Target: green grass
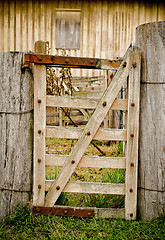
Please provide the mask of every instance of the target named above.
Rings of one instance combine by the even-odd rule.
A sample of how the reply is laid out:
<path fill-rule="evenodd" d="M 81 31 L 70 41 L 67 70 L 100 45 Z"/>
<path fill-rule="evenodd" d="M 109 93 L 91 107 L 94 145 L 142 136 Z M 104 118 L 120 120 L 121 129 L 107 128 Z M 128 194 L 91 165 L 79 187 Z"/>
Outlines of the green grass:
<path fill-rule="evenodd" d="M 0 226 L 0 239 L 4 239 L 6 240 L 11 239 L 13 240 L 20 239 L 18 240 L 29 239 L 84 239 L 82 240 L 89 239 L 127 239 L 131 240 L 140 239 L 165 239 L 165 216 L 159 218 L 152 221 L 129 221 L 118 219 L 119 220 L 111 219 L 104 219 L 98 218 L 88 219 L 74 218 L 68 217 L 46 216 L 39 216 L 31 215 L 30 211 L 25 209 L 21 207 L 17 207 L 14 213 L 9 217 L 3 220 Z"/>

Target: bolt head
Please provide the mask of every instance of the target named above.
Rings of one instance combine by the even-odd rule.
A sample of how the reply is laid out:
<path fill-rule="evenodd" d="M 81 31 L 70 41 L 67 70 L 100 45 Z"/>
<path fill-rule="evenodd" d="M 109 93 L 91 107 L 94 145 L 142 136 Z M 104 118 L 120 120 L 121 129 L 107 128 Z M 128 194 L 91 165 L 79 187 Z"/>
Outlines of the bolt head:
<path fill-rule="evenodd" d="M 127 65 L 127 62 L 124 62 L 123 65 L 124 69 Z"/>
<path fill-rule="evenodd" d="M 41 185 L 39 183 L 38 188 L 39 189 L 41 189 Z"/>
<path fill-rule="evenodd" d="M 91 131 L 87 132 L 87 136 L 90 136 L 91 133 L 89 132 Z"/>
<path fill-rule="evenodd" d="M 38 163 L 41 163 L 41 159 L 38 159 Z"/>
<path fill-rule="evenodd" d="M 72 160 L 71 163 L 74 164 L 75 162 L 75 160 Z"/>
<path fill-rule="evenodd" d="M 130 133 L 130 137 L 133 138 L 134 136 L 133 132 L 131 135 Z"/>
<path fill-rule="evenodd" d="M 41 103 L 41 99 L 38 99 L 38 103 Z"/>
<path fill-rule="evenodd" d="M 131 194 L 133 191 L 132 187 L 130 190 Z"/>
<path fill-rule="evenodd" d="M 135 103 L 132 102 L 131 105 L 133 108 L 135 105 Z"/>
<path fill-rule="evenodd" d="M 130 164 L 131 167 L 134 167 L 134 163 L 132 161 Z"/>
<path fill-rule="evenodd" d="M 68 210 L 64 210 L 64 214 L 67 214 L 68 212 Z"/>
<path fill-rule="evenodd" d="M 107 103 L 105 100 L 103 103 L 103 107 L 104 107 L 108 104 Z"/>
<path fill-rule="evenodd" d="M 60 188 L 60 186 L 58 186 L 57 185 L 56 190 L 59 190 Z"/>
<path fill-rule="evenodd" d="M 67 59 L 64 61 L 67 63 L 69 63 L 69 60 Z"/>
<path fill-rule="evenodd" d="M 135 69 L 136 67 L 136 62 L 132 62 L 134 63 L 132 64 Z"/>
<path fill-rule="evenodd" d="M 38 134 L 41 134 L 41 130 L 38 130 Z"/>

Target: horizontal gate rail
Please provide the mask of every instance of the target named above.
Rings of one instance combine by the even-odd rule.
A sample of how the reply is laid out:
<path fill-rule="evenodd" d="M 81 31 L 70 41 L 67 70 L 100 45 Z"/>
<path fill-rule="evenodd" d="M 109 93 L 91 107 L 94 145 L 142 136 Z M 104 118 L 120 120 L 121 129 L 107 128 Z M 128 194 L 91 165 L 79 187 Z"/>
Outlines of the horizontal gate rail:
<path fill-rule="evenodd" d="M 59 67 L 63 66 L 64 67 L 71 67 L 93 69 L 99 69 L 112 70 L 116 70 L 120 65 L 122 61 L 121 59 L 114 60 L 93 58 L 72 57 L 71 57 L 48 55 L 29 54 L 25 54 L 24 63 L 23 67 L 26 67 L 30 64 L 28 63 L 43 64 L 49 66 L 54 66 Z"/>
<path fill-rule="evenodd" d="M 84 128 L 80 127 L 68 127 L 50 126 L 46 126 L 46 137 L 51 138 L 60 138 L 75 139 L 79 139 L 84 130 Z M 94 135 L 93 140 L 104 140 L 121 141 L 127 141 L 127 130 L 125 129 L 113 129 L 103 128 L 99 128 L 96 134 Z"/>
<path fill-rule="evenodd" d="M 68 182 L 62 192 L 79 193 L 87 193 L 104 194 L 112 194 L 125 195 L 125 184 L 119 183 L 108 183 L 90 182 Z M 52 180 L 46 180 L 45 183 L 45 190 L 48 191 L 54 181 Z"/>
<path fill-rule="evenodd" d="M 92 98 L 84 98 L 60 96 L 54 96 L 48 95 L 46 98 L 46 106 L 51 107 L 60 107 L 77 108 L 94 109 L 96 108 L 98 103 L 100 99 Z M 128 100 L 126 99 L 115 99 L 111 107 L 110 106 L 110 110 L 127 110 L 128 108 Z"/>
<path fill-rule="evenodd" d="M 126 158 L 124 157 L 109 157 L 91 156 L 83 156 L 77 167 L 85 167 L 98 168 L 102 168 L 125 169 L 126 167 Z M 64 155 L 50 154 L 46 154 L 45 157 L 45 166 L 63 166 L 68 158 L 70 156 L 68 155 Z"/>

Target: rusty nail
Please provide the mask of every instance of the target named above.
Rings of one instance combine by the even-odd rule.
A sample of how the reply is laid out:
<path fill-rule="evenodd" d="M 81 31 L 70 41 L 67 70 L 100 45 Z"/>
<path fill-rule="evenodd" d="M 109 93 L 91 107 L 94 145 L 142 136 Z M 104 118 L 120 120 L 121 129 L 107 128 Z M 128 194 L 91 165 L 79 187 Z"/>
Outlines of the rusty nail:
<path fill-rule="evenodd" d="M 38 134 L 41 134 L 41 130 L 38 130 Z"/>
<path fill-rule="evenodd" d="M 107 103 L 105 100 L 103 103 L 103 107 L 104 107 L 108 104 Z"/>
<path fill-rule="evenodd" d="M 74 164 L 75 162 L 75 160 L 72 160 L 71 163 Z"/>
<path fill-rule="evenodd" d="M 132 64 L 135 69 L 136 67 L 136 62 L 132 62 L 134 63 Z"/>
<path fill-rule="evenodd" d="M 130 165 L 132 167 L 134 167 L 134 163 L 132 161 Z"/>
<path fill-rule="evenodd" d="M 131 194 L 133 191 L 132 187 L 130 190 Z"/>
<path fill-rule="evenodd" d="M 69 60 L 67 59 L 64 61 L 67 63 L 69 63 Z"/>
<path fill-rule="evenodd" d="M 124 62 L 123 65 L 123 67 L 126 67 L 127 63 L 128 62 Z"/>
<path fill-rule="evenodd" d="M 39 183 L 38 188 L 39 189 L 41 189 L 41 185 Z"/>
<path fill-rule="evenodd" d="M 67 214 L 69 212 L 66 210 L 64 210 L 64 214 Z"/>
<path fill-rule="evenodd" d="M 38 159 L 38 163 L 41 163 L 41 159 Z"/>
<path fill-rule="evenodd" d="M 133 217 L 133 213 L 130 213 L 130 217 Z"/>
<path fill-rule="evenodd" d="M 57 185 L 56 190 L 59 190 L 60 188 L 60 186 L 58 186 Z"/>
<path fill-rule="evenodd" d="M 88 212 L 88 216 L 91 216 L 91 212 Z"/>
<path fill-rule="evenodd" d="M 133 108 L 135 105 L 135 103 L 132 102 L 131 105 Z"/>
<path fill-rule="evenodd" d="M 38 99 L 38 103 L 41 103 L 41 99 Z"/>
<path fill-rule="evenodd" d="M 91 131 L 87 132 L 87 136 L 90 136 L 91 133 L 89 132 Z"/>
<path fill-rule="evenodd" d="M 129 135 L 131 136 L 129 137 L 132 137 L 133 139 L 134 135 L 133 133 Z"/>
<path fill-rule="evenodd" d="M 92 64 L 95 62 L 92 60 L 89 62 Z"/>

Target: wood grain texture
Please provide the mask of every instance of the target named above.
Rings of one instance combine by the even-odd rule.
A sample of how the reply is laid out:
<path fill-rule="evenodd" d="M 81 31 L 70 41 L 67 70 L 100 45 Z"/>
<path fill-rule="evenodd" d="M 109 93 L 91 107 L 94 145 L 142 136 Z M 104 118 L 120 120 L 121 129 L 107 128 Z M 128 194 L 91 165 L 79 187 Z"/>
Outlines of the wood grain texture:
<path fill-rule="evenodd" d="M 104 194 L 113 194 L 124 195 L 125 193 L 125 184 L 119 183 L 121 184 L 109 183 L 89 182 L 68 182 L 63 190 L 63 192 L 81 193 L 87 193 Z M 48 191 L 54 181 L 52 180 L 46 180 L 45 183 L 45 190 Z"/>
<path fill-rule="evenodd" d="M 112 168 L 125 169 L 126 167 L 126 158 L 124 157 L 109 157 L 91 156 L 83 156 L 78 165 L 76 166 L 79 167 L 83 167 L 102 168 Z M 45 159 L 45 165 L 48 166 L 63 166 L 69 156 L 70 155 L 62 155 L 50 154 L 46 154 Z"/>
<path fill-rule="evenodd" d="M 78 139 L 81 135 L 83 132 L 84 128 L 78 127 L 65 127 L 51 126 L 47 126 L 46 129 L 46 137 L 51 138 L 63 138 L 74 139 Z M 97 132 L 94 136 L 93 139 L 96 140 L 105 140 L 122 141 L 126 141 L 127 139 L 127 130 L 123 129 L 124 130 L 120 129 L 99 128 Z"/>
<path fill-rule="evenodd" d="M 54 96 L 50 96 L 50 95 L 46 97 L 46 105 L 49 107 L 65 107 L 76 108 L 95 109 L 97 106 L 99 99 L 93 98 L 87 98 L 73 97 L 69 97 L 63 96 L 65 97 Z M 115 99 L 110 109 L 113 110 L 127 110 L 128 101 L 125 99 Z"/>
<path fill-rule="evenodd" d="M 24 54 L 20 52 L 14 53 L 7 52 L 5 53 L 0 53 L 0 129 L 0 179 L 0 218 L 1 218 L 12 212 L 14 205 L 15 207 L 18 203 L 25 204 L 31 199 L 32 173 L 32 163 L 33 141 L 33 78 L 31 70 L 27 69 L 21 72 L 21 66 L 23 63 L 23 58 Z"/>
<path fill-rule="evenodd" d="M 34 149 L 33 170 L 33 205 L 36 206 L 44 206 L 45 190 L 45 184 L 44 186 L 45 178 L 45 139 L 46 117 L 46 67 L 43 65 L 36 65 L 35 63 L 34 68 Z"/>
<path fill-rule="evenodd" d="M 142 77 L 140 104 L 140 134 L 139 159 L 138 194 L 138 214 L 140 219 L 151 219 L 158 216 L 163 213 L 165 206 L 165 134 L 165 78 L 164 57 L 165 41 L 164 43 L 165 35 L 165 22 L 159 22 L 142 25 L 138 27 L 136 32 L 137 36 L 136 44 L 142 49 Z"/>
<path fill-rule="evenodd" d="M 131 60 L 132 66 L 129 74 L 128 93 L 128 104 L 127 127 L 127 150 L 126 155 L 127 159 L 126 164 L 126 172 L 125 181 L 126 187 L 125 208 L 125 218 L 131 220 L 136 220 L 137 208 L 137 185 L 138 163 L 138 153 L 139 131 L 139 115 L 140 93 L 140 83 L 141 61 L 141 53 L 142 52 L 138 51 L 133 54 L 132 53 Z M 136 62 L 136 66 L 134 65 Z"/>

